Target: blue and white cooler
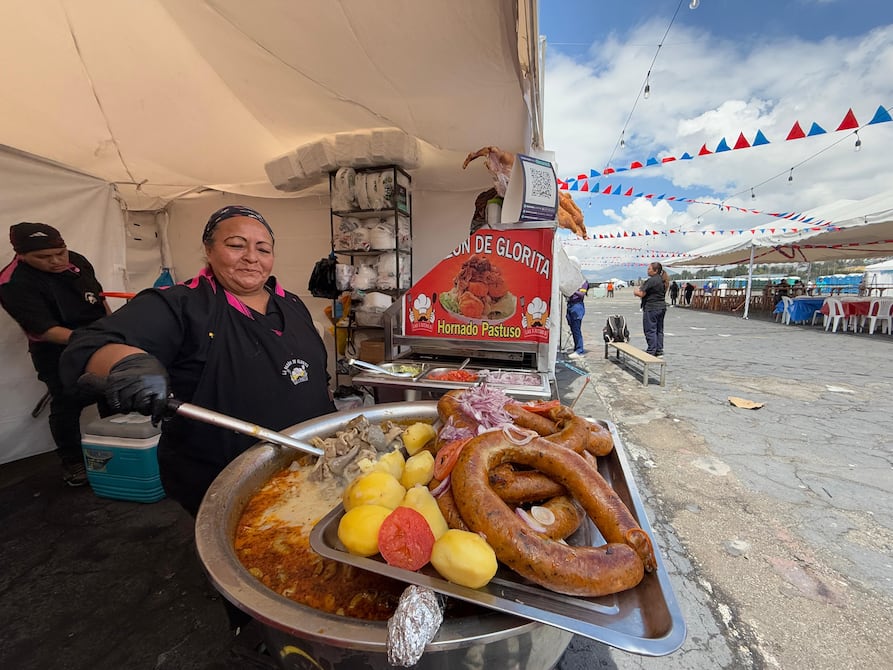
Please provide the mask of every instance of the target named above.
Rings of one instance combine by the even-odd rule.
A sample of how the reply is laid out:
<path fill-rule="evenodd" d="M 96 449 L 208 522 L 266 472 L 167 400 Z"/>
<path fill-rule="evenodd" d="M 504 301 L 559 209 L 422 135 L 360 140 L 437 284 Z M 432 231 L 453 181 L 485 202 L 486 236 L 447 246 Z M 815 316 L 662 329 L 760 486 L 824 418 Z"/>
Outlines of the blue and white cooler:
<path fill-rule="evenodd" d="M 157 447 L 160 435 L 160 428 L 153 426 L 149 417 L 134 413 L 125 415 L 116 415 L 103 419 L 97 418 L 84 425 L 82 443 L 88 480 L 96 495 L 108 498 L 149 503 L 158 501 L 165 497 L 160 478 L 157 456 Z"/>

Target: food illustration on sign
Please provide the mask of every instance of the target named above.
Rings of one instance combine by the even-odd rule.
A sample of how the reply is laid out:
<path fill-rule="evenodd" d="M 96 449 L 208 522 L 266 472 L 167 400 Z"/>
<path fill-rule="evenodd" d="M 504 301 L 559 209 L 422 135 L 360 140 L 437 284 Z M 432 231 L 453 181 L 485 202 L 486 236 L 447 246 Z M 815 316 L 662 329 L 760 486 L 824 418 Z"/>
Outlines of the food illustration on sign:
<path fill-rule="evenodd" d="M 509 291 L 501 270 L 486 258 L 475 253 L 463 263 L 453 282 L 453 287 L 440 295 L 440 304 L 454 316 L 475 320 L 485 320 L 493 323 L 504 320 L 515 314 L 517 298 Z"/>
<path fill-rule="evenodd" d="M 551 324 L 548 311 L 548 303 L 539 297 L 535 297 L 526 308 L 522 315 L 521 322 L 523 327 L 528 328 L 540 327 L 549 328 Z"/>

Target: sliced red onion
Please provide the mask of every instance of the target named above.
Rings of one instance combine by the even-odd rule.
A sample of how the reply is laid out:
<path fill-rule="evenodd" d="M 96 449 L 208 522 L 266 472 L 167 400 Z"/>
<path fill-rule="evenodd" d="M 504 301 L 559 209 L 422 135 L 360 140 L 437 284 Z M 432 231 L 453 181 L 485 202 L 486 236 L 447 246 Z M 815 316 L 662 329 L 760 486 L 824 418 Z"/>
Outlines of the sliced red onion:
<path fill-rule="evenodd" d="M 504 392 L 485 385 L 470 388 L 461 394 L 459 401 L 461 410 L 478 423 L 486 428 L 497 426 L 512 422 L 512 418 L 504 409 L 504 405 L 512 400 Z"/>
<path fill-rule="evenodd" d="M 530 442 L 539 435 L 535 431 L 521 428 L 513 424 L 507 424 L 502 427 L 502 430 L 508 440 L 514 444 L 519 446 L 528 444 Z"/>
<path fill-rule="evenodd" d="M 447 474 L 447 477 L 436 486 L 431 492 L 433 497 L 437 498 L 443 495 L 450 487 L 451 480 L 451 476 Z"/>
<path fill-rule="evenodd" d="M 529 514 L 527 511 L 520 507 L 517 507 L 515 511 L 522 520 L 533 530 L 540 533 L 546 533 L 547 529 Z"/>
<path fill-rule="evenodd" d="M 540 523 L 546 526 L 554 524 L 556 519 L 555 514 L 548 508 L 541 506 L 532 506 L 530 510 L 531 516 Z"/>

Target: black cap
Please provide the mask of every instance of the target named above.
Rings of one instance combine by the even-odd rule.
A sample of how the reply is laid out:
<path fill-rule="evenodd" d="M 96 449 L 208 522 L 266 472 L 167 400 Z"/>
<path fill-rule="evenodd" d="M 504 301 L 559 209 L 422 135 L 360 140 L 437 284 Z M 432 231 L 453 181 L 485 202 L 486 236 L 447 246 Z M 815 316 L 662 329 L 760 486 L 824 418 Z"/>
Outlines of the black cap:
<path fill-rule="evenodd" d="M 59 231 L 53 227 L 43 223 L 27 222 L 21 222 L 10 227 L 10 241 L 16 253 L 23 254 L 38 250 L 64 248 L 66 245 Z"/>

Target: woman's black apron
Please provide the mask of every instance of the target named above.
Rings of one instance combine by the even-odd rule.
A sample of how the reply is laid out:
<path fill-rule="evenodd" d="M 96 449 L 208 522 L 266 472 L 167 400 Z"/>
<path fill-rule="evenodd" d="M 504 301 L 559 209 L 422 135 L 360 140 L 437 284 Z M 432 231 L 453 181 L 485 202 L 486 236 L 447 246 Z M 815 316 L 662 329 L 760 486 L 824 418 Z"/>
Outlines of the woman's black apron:
<path fill-rule="evenodd" d="M 208 335 L 211 343 L 205 365 L 190 403 L 275 430 L 281 430 L 302 421 L 335 411 L 328 393 L 325 349 L 311 321 L 289 297 L 270 296 L 267 316 L 252 312 L 254 318 L 249 318 L 228 304 L 225 291 L 219 286 L 213 299 L 217 301 L 213 326 Z M 208 487 L 228 463 L 259 440 L 252 437 L 176 415 L 166 423 L 159 445 L 159 460 L 162 482 L 168 496 L 176 500 L 194 516 Z M 282 315 L 283 331 L 275 330 L 269 313 L 278 307 Z"/>

